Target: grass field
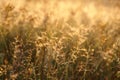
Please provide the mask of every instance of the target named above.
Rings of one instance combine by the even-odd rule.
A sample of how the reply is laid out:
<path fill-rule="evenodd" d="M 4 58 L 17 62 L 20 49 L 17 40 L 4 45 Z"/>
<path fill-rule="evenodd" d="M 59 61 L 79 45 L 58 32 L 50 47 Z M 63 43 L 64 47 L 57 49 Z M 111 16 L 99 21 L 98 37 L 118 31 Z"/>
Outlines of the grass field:
<path fill-rule="evenodd" d="M 0 80 L 120 80 L 120 0 L 0 0 Z"/>

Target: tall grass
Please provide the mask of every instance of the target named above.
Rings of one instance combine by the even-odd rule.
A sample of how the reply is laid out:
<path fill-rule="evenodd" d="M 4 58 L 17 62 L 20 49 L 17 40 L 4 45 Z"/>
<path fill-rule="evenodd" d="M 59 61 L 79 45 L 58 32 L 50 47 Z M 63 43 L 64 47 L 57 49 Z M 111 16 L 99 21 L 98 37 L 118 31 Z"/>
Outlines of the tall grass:
<path fill-rule="evenodd" d="M 120 27 L 119 4 L 114 3 L 115 6 L 111 5 L 105 5 L 105 3 L 100 1 L 96 1 L 92 0 L 91 2 L 81 0 L 79 1 L 75 0 L 75 4 L 73 4 L 73 1 L 66 1 L 68 0 L 62 1 L 55 1 L 57 0 L 51 1 L 37 0 L 36 2 L 31 0 L 26 2 L 17 0 L 22 3 L 21 4 L 14 1 L 10 1 L 6 2 L 7 1 L 0 1 L 4 4 L 0 4 L 0 80 L 119 80 L 120 78 Z"/>

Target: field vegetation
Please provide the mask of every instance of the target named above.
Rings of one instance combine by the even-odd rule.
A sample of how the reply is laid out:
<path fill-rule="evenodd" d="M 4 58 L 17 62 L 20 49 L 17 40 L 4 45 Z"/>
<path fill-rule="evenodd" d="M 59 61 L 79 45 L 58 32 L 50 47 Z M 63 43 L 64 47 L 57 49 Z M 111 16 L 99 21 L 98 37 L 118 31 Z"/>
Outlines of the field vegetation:
<path fill-rule="evenodd" d="M 120 80 L 120 0 L 0 0 L 0 80 Z"/>

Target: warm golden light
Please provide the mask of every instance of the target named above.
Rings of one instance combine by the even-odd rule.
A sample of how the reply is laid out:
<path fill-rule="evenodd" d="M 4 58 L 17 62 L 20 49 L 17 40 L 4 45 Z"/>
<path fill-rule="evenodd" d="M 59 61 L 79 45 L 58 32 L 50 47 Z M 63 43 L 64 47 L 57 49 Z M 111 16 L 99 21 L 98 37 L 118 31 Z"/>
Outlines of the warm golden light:
<path fill-rule="evenodd" d="M 120 80 L 120 0 L 0 0 L 0 80 Z"/>

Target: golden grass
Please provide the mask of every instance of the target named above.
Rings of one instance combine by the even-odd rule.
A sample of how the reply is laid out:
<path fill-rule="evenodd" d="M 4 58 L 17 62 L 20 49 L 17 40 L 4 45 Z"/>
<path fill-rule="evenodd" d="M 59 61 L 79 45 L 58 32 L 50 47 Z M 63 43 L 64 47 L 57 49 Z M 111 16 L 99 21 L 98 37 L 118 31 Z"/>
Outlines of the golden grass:
<path fill-rule="evenodd" d="M 0 58 L 0 80 L 95 80 L 119 80 L 120 78 L 120 47 L 120 13 L 119 8 L 120 10 L 120 4 L 119 6 L 120 1 L 115 1 L 111 0 L 109 1 L 105 1 L 97 0 L 99 1 L 91 0 L 92 1 L 86 0 L 49 0 L 51 1 L 43 0 L 8 0 L 10 1 L 4 0 L 0 0 Z"/>

